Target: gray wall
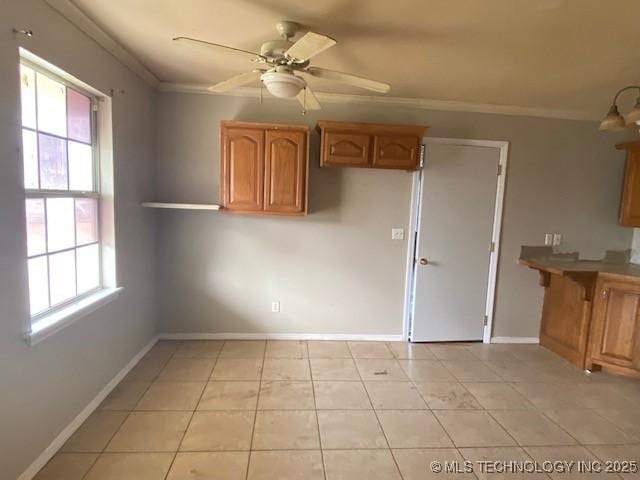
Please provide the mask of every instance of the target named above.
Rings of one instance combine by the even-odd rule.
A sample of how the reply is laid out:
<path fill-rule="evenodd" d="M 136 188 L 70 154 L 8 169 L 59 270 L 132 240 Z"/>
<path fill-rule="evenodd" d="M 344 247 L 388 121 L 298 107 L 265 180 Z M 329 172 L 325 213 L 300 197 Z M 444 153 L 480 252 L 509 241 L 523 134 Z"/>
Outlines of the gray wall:
<path fill-rule="evenodd" d="M 303 218 L 250 217 L 215 212 L 159 211 L 158 261 L 161 332 L 191 332 L 373 334 L 401 334 L 407 243 L 389 239 L 391 227 L 408 227 L 411 183 L 411 174 L 404 172 L 318 168 L 318 137 L 312 136 L 310 183 L 310 216 Z M 586 256 L 601 256 L 606 248 L 629 248 L 632 232 L 616 225 L 624 155 L 612 148 L 618 138 L 598 133 L 596 123 L 525 117 L 325 103 L 321 112 L 302 116 L 296 103 L 269 99 L 262 105 L 255 99 L 164 92 L 159 95 L 158 130 L 158 195 L 164 201 L 216 202 L 219 188 L 218 123 L 223 119 L 316 124 L 317 119 L 431 124 L 430 136 L 510 141 L 510 150 L 494 336 L 534 337 L 538 335 L 542 289 L 538 286 L 536 273 L 515 264 L 522 244 L 541 244 L 545 232 L 563 233 L 563 249 L 580 251 Z M 271 300 L 281 300 L 282 313 L 270 313 Z"/>
<path fill-rule="evenodd" d="M 155 300 L 154 277 L 155 224 L 153 214 L 140 208 L 140 202 L 154 197 L 154 143 L 155 93 L 137 77 L 40 0 L 0 0 L 0 138 L 0 316 L 0 478 L 14 480 L 155 334 Z M 18 64 L 18 44 L 11 31 L 13 27 L 34 29 L 35 35 L 30 39 L 18 39 L 31 51 L 102 91 L 118 88 L 126 89 L 126 95 L 113 98 L 113 115 L 117 265 L 119 283 L 126 288 L 118 299 L 33 347 L 28 346 L 23 337 L 28 320 L 26 252 L 22 163 L 20 153 L 20 106 Z"/>

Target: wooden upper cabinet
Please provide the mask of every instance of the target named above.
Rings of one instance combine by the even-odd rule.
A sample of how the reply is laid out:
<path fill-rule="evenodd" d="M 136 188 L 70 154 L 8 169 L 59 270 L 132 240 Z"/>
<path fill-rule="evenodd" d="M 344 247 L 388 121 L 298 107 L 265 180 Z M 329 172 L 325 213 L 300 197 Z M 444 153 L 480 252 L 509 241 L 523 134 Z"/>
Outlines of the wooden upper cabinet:
<path fill-rule="evenodd" d="M 226 209 L 244 211 L 259 211 L 263 209 L 264 167 L 264 134 L 262 130 L 246 128 L 229 128 L 224 132 L 223 141 L 223 150 L 221 167 L 222 180 L 223 204 Z"/>
<path fill-rule="evenodd" d="M 289 131 L 267 130 L 265 134 L 265 176 L 264 209 L 269 212 L 286 213 L 304 213 L 305 209 L 306 181 L 306 137 L 303 131 Z"/>
<path fill-rule="evenodd" d="M 331 166 L 344 166 L 365 167 L 369 166 L 370 137 L 365 134 L 332 132 L 330 131 L 322 136 L 322 150 L 324 153 L 321 158 L 322 165 Z"/>
<path fill-rule="evenodd" d="M 636 371 L 636 376 L 640 375 L 640 280 L 635 282 L 615 280 L 602 278 L 596 285 L 591 327 L 590 350 L 589 354 L 591 362 L 615 366 L 630 373 Z"/>
<path fill-rule="evenodd" d="M 374 142 L 372 162 L 374 167 L 385 168 L 403 168 L 409 170 L 417 169 L 419 166 L 420 147 L 422 138 L 384 135 L 379 135 L 374 137 Z"/>
<path fill-rule="evenodd" d="M 317 127 L 321 135 L 321 148 L 320 163 L 321 167 L 329 166 L 416 170 L 420 165 L 420 147 L 427 128 L 423 126 L 383 124 L 357 123 L 326 121 L 319 121 Z"/>
<path fill-rule="evenodd" d="M 238 213 L 289 215 L 305 215 L 307 210 L 308 140 L 308 127 L 302 126 L 225 121 L 221 122 L 221 202 L 225 210 Z"/>
<path fill-rule="evenodd" d="M 627 151 L 625 174 L 622 192 L 619 221 L 622 226 L 635 227 L 640 227 L 640 141 L 637 141 L 619 145 L 618 149 L 623 149 Z"/>

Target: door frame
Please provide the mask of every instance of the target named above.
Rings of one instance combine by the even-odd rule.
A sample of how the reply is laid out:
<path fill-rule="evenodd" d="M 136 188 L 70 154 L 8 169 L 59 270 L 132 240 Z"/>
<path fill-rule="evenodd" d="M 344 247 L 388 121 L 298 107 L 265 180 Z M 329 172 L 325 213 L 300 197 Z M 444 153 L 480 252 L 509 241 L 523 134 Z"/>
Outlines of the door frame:
<path fill-rule="evenodd" d="M 426 157 L 425 152 L 429 144 L 436 144 L 487 147 L 499 149 L 499 168 L 495 199 L 495 205 L 491 240 L 494 246 L 490 256 L 485 312 L 488 319 L 483 331 L 483 343 L 491 343 L 495 306 L 497 274 L 502 226 L 503 209 L 506 183 L 509 141 L 501 141 L 451 138 L 423 137 L 421 157 L 421 167 L 413 174 L 409 226 L 409 244 L 407 254 L 403 334 L 404 341 L 410 340 L 414 311 L 415 275 L 416 257 L 420 217 L 420 209 L 422 196 L 424 164 Z"/>

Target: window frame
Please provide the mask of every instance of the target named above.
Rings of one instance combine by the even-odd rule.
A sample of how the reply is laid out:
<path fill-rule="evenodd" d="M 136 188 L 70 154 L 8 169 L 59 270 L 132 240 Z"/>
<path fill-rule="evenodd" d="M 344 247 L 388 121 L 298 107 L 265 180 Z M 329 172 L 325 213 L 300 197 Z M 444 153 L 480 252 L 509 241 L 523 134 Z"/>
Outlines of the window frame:
<path fill-rule="evenodd" d="M 29 307 L 30 330 L 37 323 L 105 290 L 103 267 L 103 259 L 101 213 L 101 177 L 100 154 L 98 123 L 98 107 L 100 99 L 97 95 L 78 84 L 70 81 L 51 70 L 20 55 L 18 68 L 24 66 L 56 82 L 89 98 L 90 104 L 90 141 L 92 160 L 92 173 L 93 191 L 28 188 L 23 184 L 25 199 L 44 199 L 45 246 L 48 251 L 47 198 L 72 198 L 74 203 L 74 242 L 76 241 L 75 200 L 79 198 L 88 198 L 96 200 L 96 223 L 97 241 L 70 247 L 51 252 L 47 251 L 33 255 L 26 254 L 26 261 L 38 258 L 45 257 L 47 261 L 48 308 L 32 315 Z M 51 303 L 50 259 L 51 255 L 72 251 L 77 252 L 78 248 L 88 247 L 93 245 L 98 245 L 98 285 L 92 289 L 53 305 Z M 38 130 L 37 75 L 34 75 L 34 89 L 36 97 L 35 105 L 36 123 L 35 128 L 26 126 L 20 120 L 20 130 L 22 139 L 22 132 L 26 130 L 35 134 L 37 140 L 39 133 L 65 141 L 67 145 L 66 165 L 67 169 L 67 186 L 70 187 L 68 142 L 73 141 L 86 145 L 87 143 L 56 134 Z M 74 254 L 75 290 L 77 294 L 78 269 L 77 259 Z M 41 186 L 40 156 L 38 151 L 38 185 Z M 68 94 L 65 90 L 65 121 L 68 121 L 67 98 Z M 22 156 L 23 176 L 25 164 L 24 151 Z"/>

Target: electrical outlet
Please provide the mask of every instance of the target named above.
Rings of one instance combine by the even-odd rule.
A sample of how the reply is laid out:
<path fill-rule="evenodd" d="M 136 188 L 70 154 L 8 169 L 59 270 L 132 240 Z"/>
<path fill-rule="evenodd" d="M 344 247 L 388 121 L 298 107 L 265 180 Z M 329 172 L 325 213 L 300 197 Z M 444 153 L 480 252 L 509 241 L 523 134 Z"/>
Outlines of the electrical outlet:
<path fill-rule="evenodd" d="M 553 242 L 553 234 L 549 233 L 547 233 L 545 234 L 544 245 L 547 246 L 551 246 Z"/>
<path fill-rule="evenodd" d="M 392 228 L 392 234 L 391 236 L 392 240 L 404 240 L 404 229 L 402 228 Z"/>
<path fill-rule="evenodd" d="M 554 233 L 553 236 L 552 246 L 560 246 L 561 244 L 562 239 L 562 235 L 559 233 Z"/>
<path fill-rule="evenodd" d="M 271 305 L 271 309 L 272 313 L 279 313 L 280 311 L 280 302 L 278 301 L 273 301 Z"/>

